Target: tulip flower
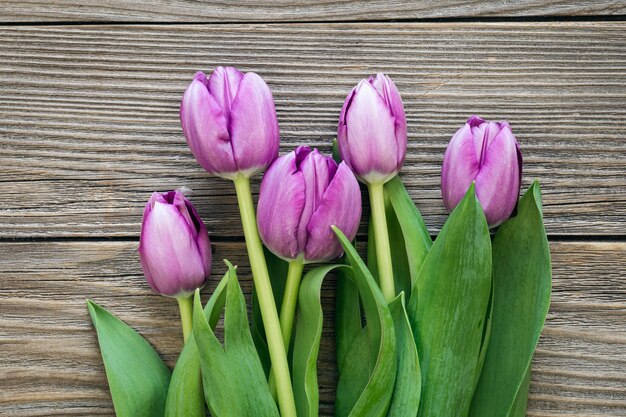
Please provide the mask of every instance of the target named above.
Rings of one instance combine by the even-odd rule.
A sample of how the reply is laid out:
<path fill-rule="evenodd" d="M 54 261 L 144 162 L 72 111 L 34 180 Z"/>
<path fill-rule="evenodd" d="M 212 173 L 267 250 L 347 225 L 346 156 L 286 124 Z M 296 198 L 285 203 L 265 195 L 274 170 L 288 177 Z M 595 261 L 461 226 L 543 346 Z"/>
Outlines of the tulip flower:
<path fill-rule="evenodd" d="M 339 150 L 341 157 L 349 166 L 359 179 L 367 184 L 374 183 L 383 183 L 394 177 L 402 167 L 406 153 L 407 143 L 407 132 L 406 119 L 403 104 L 399 93 L 393 81 L 384 74 L 380 73 L 360 81 L 347 97 L 340 114 L 337 137 Z"/>
<path fill-rule="evenodd" d="M 338 147 L 341 157 L 361 181 L 367 184 L 369 191 L 379 276 L 381 289 L 388 302 L 396 297 L 388 232 L 384 204 L 384 183 L 396 176 L 403 164 L 407 146 L 407 127 L 403 104 L 399 93 L 393 81 L 384 74 L 380 73 L 359 82 L 347 96 L 340 114 L 337 137 Z"/>
<path fill-rule="evenodd" d="M 355 237 L 359 224 L 361 213 L 361 196 L 358 182 L 349 167 L 343 162 L 339 165 L 330 157 L 304 146 L 300 146 L 294 151 L 275 160 L 264 175 L 261 185 L 258 207 L 258 227 L 262 241 L 273 253 L 289 262 L 287 281 L 281 310 L 280 319 L 285 345 L 289 344 L 302 271 L 304 263 L 321 262 L 336 258 L 342 254 L 342 248 L 331 226 L 337 226 L 350 240 Z"/>
<path fill-rule="evenodd" d="M 442 193 L 445 207 L 450 211 L 460 202 L 471 183 L 475 182 L 476 195 L 481 204 L 490 227 L 496 227 L 510 217 L 517 203 L 521 183 L 522 165 L 522 157 L 518 143 L 507 122 L 487 122 L 476 116 L 472 116 L 462 128 L 458 130 L 452 138 L 445 153 L 442 170 Z"/>
<path fill-rule="evenodd" d="M 289 261 L 300 259 L 305 262 L 321 262 L 331 260 L 341 255 L 342 248 L 330 226 L 335 225 L 350 239 L 355 237 L 361 214 L 361 198 L 359 186 L 354 175 L 344 161 L 339 165 L 330 157 L 304 146 L 300 146 L 294 151 L 277 159 L 264 175 L 261 185 L 258 207 L 258 225 L 261 239 L 270 250 L 278 256 Z"/>
<path fill-rule="evenodd" d="M 180 117 L 183 131 L 190 149 L 201 166 L 210 173 L 223 177 L 233 179 L 240 173 L 248 177 L 263 170 L 278 156 L 279 140 L 279 128 L 272 94 L 266 83 L 256 74 L 251 72 L 245 74 L 232 67 L 217 67 L 208 78 L 203 72 L 198 72 L 184 94 L 180 108 Z"/>
<path fill-rule="evenodd" d="M 278 156 L 279 140 L 279 130 L 272 93 L 266 83 L 255 73 L 243 73 L 232 67 L 217 67 L 209 78 L 202 72 L 197 73 L 183 96 L 180 109 L 181 124 L 190 149 L 201 166 L 210 173 L 234 181 L 249 259 L 266 335 L 270 357 L 276 382 L 279 408 L 282 417 L 295 417 L 296 409 L 286 351 L 283 344 L 278 314 L 261 241 L 258 234 L 255 211 L 250 188 L 250 177 L 266 168 Z"/>
<path fill-rule="evenodd" d="M 183 322 L 183 332 L 186 340 L 191 330 L 191 296 L 195 290 L 202 287 L 210 274 L 212 254 L 208 233 L 192 204 L 178 190 L 161 194 L 154 192 L 144 209 L 139 248 L 139 254 L 142 268 L 149 285 L 157 292 L 163 295 L 177 298 L 181 311 L 181 318 Z"/>

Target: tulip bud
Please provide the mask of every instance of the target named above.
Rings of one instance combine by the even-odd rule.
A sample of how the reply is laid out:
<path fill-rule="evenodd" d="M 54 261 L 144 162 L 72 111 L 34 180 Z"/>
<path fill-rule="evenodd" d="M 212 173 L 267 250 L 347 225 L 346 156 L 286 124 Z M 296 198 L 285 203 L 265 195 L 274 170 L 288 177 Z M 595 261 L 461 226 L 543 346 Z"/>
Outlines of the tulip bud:
<path fill-rule="evenodd" d="M 233 179 L 240 173 L 248 177 L 263 170 L 278 156 L 279 140 L 279 128 L 272 93 L 260 76 L 251 72 L 245 74 L 232 67 L 217 67 L 208 78 L 203 72 L 198 72 L 184 94 L 181 102 L 180 113 L 182 128 L 188 144 L 196 159 L 205 170 L 217 176 Z"/>
<path fill-rule="evenodd" d="M 407 127 L 403 104 L 399 93 L 393 81 L 384 74 L 380 73 L 361 81 L 353 89 L 346 99 L 340 114 L 337 137 L 340 155 L 360 180 L 368 184 L 379 183 L 384 183 L 394 177 L 402 167 L 406 153 L 407 141 Z"/>
<path fill-rule="evenodd" d="M 212 254 L 207 230 L 191 203 L 178 190 L 161 194 L 155 192 L 149 200 L 144 210 L 140 240 L 139 253 L 142 268 L 149 285 L 157 292 L 163 295 L 174 297 L 187 296 L 204 285 L 206 278 L 210 275 Z"/>
<path fill-rule="evenodd" d="M 358 183 L 354 175 L 345 163 L 338 164 L 329 156 L 323 155 L 316 151 L 302 145 L 294 151 L 277 159 L 263 176 L 258 203 L 258 227 L 261 238 L 267 247 L 279 257 L 290 260 L 300 258 L 307 262 L 316 262 L 329 260 L 341 256 L 342 248 L 330 226 L 335 225 L 350 239 L 355 238 L 361 215 L 361 195 Z"/>
<path fill-rule="evenodd" d="M 452 138 L 445 153 L 442 170 L 442 193 L 445 207 L 450 211 L 460 202 L 472 182 L 475 182 L 476 195 L 482 206 L 489 226 L 494 227 L 500 224 L 510 217 L 517 203 L 520 188 L 522 169 L 522 157 L 518 143 L 507 122 L 487 122 L 476 116 L 472 116 L 462 128 L 458 130 Z"/>

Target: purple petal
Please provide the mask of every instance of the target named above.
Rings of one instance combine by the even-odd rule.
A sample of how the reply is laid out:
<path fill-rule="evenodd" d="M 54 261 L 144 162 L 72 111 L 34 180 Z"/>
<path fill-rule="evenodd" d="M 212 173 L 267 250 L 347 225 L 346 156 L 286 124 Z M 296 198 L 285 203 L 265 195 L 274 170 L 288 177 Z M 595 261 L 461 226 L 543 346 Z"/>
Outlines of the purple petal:
<path fill-rule="evenodd" d="M 467 121 L 467 125 L 468 123 L 470 127 L 480 126 L 479 125 L 485 122 L 485 120 L 480 117 L 476 115 L 472 115 Z"/>
<path fill-rule="evenodd" d="M 368 79 L 384 100 L 391 113 L 395 119 L 395 130 L 397 149 L 397 170 L 399 170 L 403 164 L 406 155 L 407 139 L 407 131 L 406 118 L 403 103 L 399 92 L 394 82 L 383 73 L 379 73 Z"/>
<path fill-rule="evenodd" d="M 321 154 L 315 149 L 306 156 L 299 166 L 299 171 L 302 172 L 305 186 L 304 190 L 305 202 L 299 224 L 297 237 L 298 243 L 298 247 L 301 251 L 307 246 L 307 226 L 312 215 L 319 205 L 326 190 L 334 174 L 336 169 L 336 165 L 332 159 L 326 156 Z M 335 167 L 333 170 L 329 170 L 329 166 L 328 162 L 329 158 Z"/>
<path fill-rule="evenodd" d="M 189 228 L 195 238 L 197 234 L 198 230 L 197 225 L 195 224 L 191 214 L 188 209 L 188 204 L 191 205 L 188 201 L 180 191 L 176 190 L 177 191 L 172 192 L 173 198 L 170 203 L 177 209 L 180 214 L 185 220 L 189 226 Z"/>
<path fill-rule="evenodd" d="M 406 118 L 403 103 L 399 92 L 394 82 L 383 73 L 378 73 L 375 77 L 371 78 L 371 82 L 384 100 L 387 106 L 390 110 L 395 119 L 395 132 L 398 152 L 397 159 L 398 170 L 400 169 L 404 161 L 406 155 L 407 139 L 407 131 Z"/>
<path fill-rule="evenodd" d="M 350 153 L 350 148 L 348 143 L 347 130 L 346 114 L 348 109 L 351 105 L 356 91 L 356 85 L 348 95 L 345 100 L 341 110 L 339 119 L 337 137 L 337 142 L 339 151 L 341 158 L 349 165 L 347 166 L 352 166 L 351 162 Z"/>
<path fill-rule="evenodd" d="M 308 235 L 305 257 L 306 261 L 323 261 L 332 259 L 341 255 L 342 251 L 341 246 L 330 226 L 335 225 L 351 240 L 356 236 L 361 215 L 361 195 L 359 185 L 353 173 L 343 161 L 339 166 L 335 175 L 325 192 L 317 209 L 312 215 L 307 227 Z"/>
<path fill-rule="evenodd" d="M 492 227 L 497 226 L 509 217 L 516 206 L 519 194 L 521 166 L 518 157 L 518 147 L 517 142 L 509 127 L 505 126 L 495 138 L 485 152 L 482 166 L 476 177 L 476 193 L 486 215 L 488 224 Z"/>
<path fill-rule="evenodd" d="M 486 122 L 479 125 L 471 127 L 476 157 L 480 167 L 482 164 L 487 150 L 495 138 L 499 133 L 501 129 L 500 124 L 496 122 Z"/>
<path fill-rule="evenodd" d="M 208 232 L 205 225 L 199 216 L 195 208 L 190 201 L 184 198 L 185 204 L 191 220 L 191 224 L 197 232 L 196 237 L 196 242 L 204 267 L 206 277 L 210 276 L 211 271 L 212 255 L 210 240 L 208 234 Z"/>
<path fill-rule="evenodd" d="M 279 140 L 279 128 L 273 98 L 270 90 L 266 83 L 256 73 L 246 73 L 241 81 L 237 95 L 232 104 L 229 125 L 233 150 L 238 169 L 251 175 L 266 168 L 278 156 Z"/>
<path fill-rule="evenodd" d="M 239 85 L 244 75 L 242 72 L 233 67 L 222 67 L 220 66 L 215 69 L 208 80 L 208 89 L 210 93 L 216 101 L 227 119 L 229 118 L 233 101 L 238 93 Z"/>
<path fill-rule="evenodd" d="M 234 160 L 227 127 L 227 120 L 219 106 L 207 89 L 205 83 L 197 76 L 184 93 L 180 109 L 180 117 L 183 131 L 189 146 L 196 159 L 204 169 L 211 173 L 221 175 L 225 173 L 233 173 L 238 170 Z"/>
<path fill-rule="evenodd" d="M 479 166 L 478 166 L 470 124 L 466 123 L 462 128 L 458 130 L 452 138 L 446 150 L 443 162 L 442 173 L 442 194 L 445 207 L 450 211 L 461 201 L 478 172 Z"/>
<path fill-rule="evenodd" d="M 157 292 L 170 296 L 175 296 L 181 293 L 188 292 L 203 285 L 206 277 L 206 270 L 192 234 L 186 221 L 173 205 L 156 202 L 143 223 L 139 250 L 142 267 L 149 283 Z"/>
<path fill-rule="evenodd" d="M 204 273 L 205 277 L 209 277 L 211 273 L 212 259 L 212 253 L 210 241 L 206 228 L 203 222 L 199 221 L 201 226 L 198 233 L 196 240 L 196 244 L 204 267 Z"/>
<path fill-rule="evenodd" d="M 345 116 L 347 128 L 343 149 L 341 148 L 342 157 L 350 166 L 356 175 L 368 182 L 386 181 L 394 176 L 398 170 L 398 145 L 395 135 L 395 119 L 390 110 L 386 105 L 383 99 L 372 85 L 365 81 L 361 81 L 353 98 Z M 344 157 L 345 153 L 349 154 L 349 158 Z"/>
<path fill-rule="evenodd" d="M 151 211 L 155 203 L 155 202 L 159 201 L 162 202 L 166 202 L 161 194 L 157 192 L 153 192 L 146 205 L 144 208 L 142 219 L 142 224 Z"/>
<path fill-rule="evenodd" d="M 311 152 L 313 152 L 311 148 L 307 146 L 302 145 L 297 147 L 295 151 L 295 159 L 296 169 L 300 171 L 300 166 L 302 163 L 308 156 Z"/>
<path fill-rule="evenodd" d="M 296 152 L 292 152 L 275 160 L 264 175 L 262 179 L 257 210 L 257 222 L 260 236 L 264 244 L 277 256 L 288 259 L 295 259 L 300 252 L 297 240 L 297 233 L 298 227 L 305 203 L 304 191 L 305 187 L 303 175 L 296 168 Z"/>

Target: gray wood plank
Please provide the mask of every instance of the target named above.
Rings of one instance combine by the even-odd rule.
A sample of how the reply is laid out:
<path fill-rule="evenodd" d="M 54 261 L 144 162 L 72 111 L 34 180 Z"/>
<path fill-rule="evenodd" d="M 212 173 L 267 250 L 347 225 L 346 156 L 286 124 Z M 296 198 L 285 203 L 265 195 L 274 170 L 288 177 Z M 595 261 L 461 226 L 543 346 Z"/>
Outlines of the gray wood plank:
<path fill-rule="evenodd" d="M 511 16 L 606 16 L 626 13 L 626 5 L 621 1 L 596 0 L 580 2 L 568 0 L 523 0 L 514 2 L 502 1 L 468 1 L 454 0 L 445 2 L 430 0 L 417 1 L 397 0 L 390 1 L 378 0 L 358 1 L 354 0 L 340 1 L 272 0 L 260 2 L 251 0 L 240 0 L 224 2 L 213 0 L 194 1 L 182 0 L 174 2 L 163 0 L 147 2 L 135 2 L 128 0 L 85 1 L 73 0 L 64 0 L 49 2 L 38 0 L 27 1 L 5 0 L 2 4 L 1 22 L 89 21 L 172 22 L 226 22 L 249 21 L 261 22 L 286 21 L 327 21 L 340 20 L 351 21 L 397 19 L 408 19 Z"/>
<path fill-rule="evenodd" d="M 137 242 L 74 242 L 34 243 L 0 243 L 0 365 L 0 409 L 3 415 L 20 416 L 114 415 L 95 336 L 86 310 L 85 299 L 90 298 L 108 308 L 147 337 L 170 366 L 174 364 L 181 345 L 177 307 L 174 301 L 152 293 L 141 274 L 136 252 Z M 626 284 L 623 273 L 626 262 L 626 242 L 553 242 L 551 246 L 554 278 L 552 307 L 535 358 L 528 416 L 536 417 L 573 416 L 626 416 Z M 324 286 L 323 301 L 326 320 L 319 363 L 322 415 L 332 416 L 335 378 L 332 318 L 334 284 L 332 280 Z M 214 273 L 204 292 L 205 300 L 225 268 L 219 259 L 228 258 L 238 265 L 242 287 L 248 296 L 251 285 L 244 247 L 242 243 L 218 243 L 214 245 Z"/>
<path fill-rule="evenodd" d="M 439 188 L 441 160 L 449 138 L 473 112 L 494 119 L 509 119 L 520 141 L 525 159 L 524 190 L 535 177 L 543 184 L 547 231 L 552 235 L 624 235 L 626 220 L 626 30 L 626 22 L 558 23 L 333 24 L 169 26 L 74 26 L 0 27 L 0 237 L 51 237 L 138 236 L 142 207 L 152 191 L 187 186 L 194 190 L 193 199 L 213 236 L 242 236 L 232 188 L 227 181 L 211 178 L 196 164 L 185 143 L 177 114 L 181 96 L 194 71 L 228 63 L 262 74 L 274 91 L 282 137 L 282 153 L 300 144 L 316 145 L 327 151 L 335 134 L 339 111 L 346 94 L 360 78 L 377 71 L 386 71 L 395 79 L 404 98 L 409 126 L 409 151 L 402 174 L 412 196 L 434 234 L 446 219 Z"/>

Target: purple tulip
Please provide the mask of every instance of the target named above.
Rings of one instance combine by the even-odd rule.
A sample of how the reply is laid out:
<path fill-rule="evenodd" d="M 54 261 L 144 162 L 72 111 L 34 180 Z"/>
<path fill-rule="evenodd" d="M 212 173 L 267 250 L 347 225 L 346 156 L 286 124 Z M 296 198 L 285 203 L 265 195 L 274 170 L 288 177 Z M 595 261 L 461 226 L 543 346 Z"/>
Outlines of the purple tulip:
<path fill-rule="evenodd" d="M 337 136 L 339 151 L 342 158 L 359 178 L 366 183 L 383 183 L 394 177 L 402 167 L 406 153 L 407 141 L 407 130 L 405 113 L 401 97 L 393 81 L 381 72 L 375 76 L 371 76 L 359 82 L 348 95 L 341 110 Z"/>
<path fill-rule="evenodd" d="M 278 256 L 290 260 L 301 258 L 307 262 L 316 262 L 329 260 L 341 256 L 342 248 L 330 226 L 335 225 L 351 240 L 356 235 L 361 215 L 361 195 L 358 183 L 350 168 L 343 162 L 338 165 L 332 158 L 302 145 L 294 151 L 277 159 L 263 176 L 258 203 L 258 227 L 261 238 L 267 247 Z"/>
<path fill-rule="evenodd" d="M 472 116 L 462 128 L 458 130 L 452 138 L 445 153 L 442 170 L 442 193 L 445 207 L 450 211 L 459 203 L 474 180 L 476 187 L 476 195 L 482 206 L 490 227 L 495 227 L 510 217 L 517 203 L 520 188 L 522 169 L 522 157 L 518 143 L 507 122 L 486 122 L 477 116 Z"/>
<path fill-rule="evenodd" d="M 166 193 L 153 193 L 144 210 L 139 249 L 140 260 L 144 274 L 150 286 L 157 292 L 163 295 L 174 297 L 187 296 L 204 285 L 206 278 L 210 275 L 212 254 L 207 230 L 191 203 L 186 199 L 180 191 L 171 191 Z"/>
<path fill-rule="evenodd" d="M 180 113 L 182 128 L 189 146 L 196 159 L 205 170 L 215 175 L 232 179 L 240 173 L 248 177 L 263 170 L 278 156 L 279 140 L 279 128 L 272 93 L 260 76 L 251 72 L 245 74 L 232 67 L 217 67 L 208 78 L 203 72 L 198 72 L 184 94 L 181 102 Z"/>

